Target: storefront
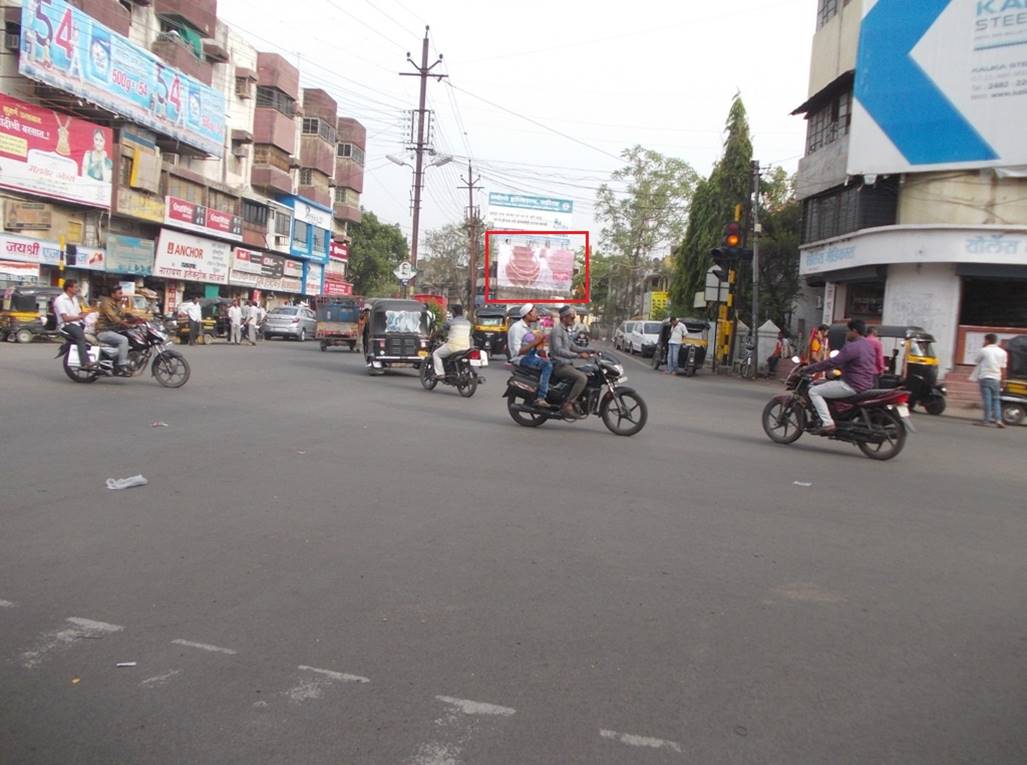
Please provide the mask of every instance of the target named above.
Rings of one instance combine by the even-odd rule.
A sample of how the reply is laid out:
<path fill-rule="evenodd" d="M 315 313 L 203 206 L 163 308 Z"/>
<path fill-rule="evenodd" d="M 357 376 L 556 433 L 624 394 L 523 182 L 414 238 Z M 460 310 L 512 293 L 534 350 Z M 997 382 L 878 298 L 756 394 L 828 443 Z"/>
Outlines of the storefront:
<path fill-rule="evenodd" d="M 989 331 L 1008 336 L 1027 332 L 1027 227 L 893 226 L 870 229 L 851 236 L 840 237 L 802 250 L 800 273 L 810 281 L 824 282 L 823 321 L 830 323 L 858 317 L 872 323 L 921 326 L 936 337 L 942 375 L 958 365 L 972 363 L 973 354 Z"/>
<path fill-rule="evenodd" d="M 303 293 L 303 264 L 276 254 L 256 251 L 240 247 L 235 247 L 232 254 L 232 266 L 229 278 L 229 287 L 236 288 L 231 296 L 246 300 L 253 299 L 265 302 L 270 308 L 280 303 L 291 302 L 294 296 Z"/>
<path fill-rule="evenodd" d="M 332 232 L 333 220 L 331 211 L 303 198 L 302 197 L 280 197 L 279 202 L 293 210 L 292 232 L 290 238 L 290 255 L 304 262 L 303 286 L 302 294 L 311 297 L 321 295 L 324 278 L 324 266 L 328 262 L 332 244 Z"/>
<path fill-rule="evenodd" d="M 154 289 L 159 286 L 163 291 L 163 304 L 166 313 L 171 312 L 183 299 L 191 297 L 219 297 L 222 284 L 227 286 L 231 262 L 231 244 L 166 228 L 162 228 L 158 239 L 152 272 Z"/>

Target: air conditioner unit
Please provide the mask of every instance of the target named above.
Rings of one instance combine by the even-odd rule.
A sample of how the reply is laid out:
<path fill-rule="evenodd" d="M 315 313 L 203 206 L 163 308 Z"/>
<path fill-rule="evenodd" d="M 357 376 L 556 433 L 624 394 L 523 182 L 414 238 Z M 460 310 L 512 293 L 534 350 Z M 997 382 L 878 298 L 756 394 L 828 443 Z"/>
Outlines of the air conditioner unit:
<path fill-rule="evenodd" d="M 248 154 L 246 146 L 241 144 L 234 144 L 231 151 L 233 156 L 237 158 L 242 159 L 246 158 Z"/>
<path fill-rule="evenodd" d="M 276 234 L 273 238 L 275 248 L 276 247 L 287 247 L 289 243 L 289 236 Z"/>

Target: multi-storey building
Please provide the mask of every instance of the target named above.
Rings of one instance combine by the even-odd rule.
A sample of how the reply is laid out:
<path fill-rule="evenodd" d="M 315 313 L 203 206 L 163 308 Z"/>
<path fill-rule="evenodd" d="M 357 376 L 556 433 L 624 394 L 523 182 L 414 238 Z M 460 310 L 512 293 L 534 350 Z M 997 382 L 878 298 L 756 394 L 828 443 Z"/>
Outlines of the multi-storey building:
<path fill-rule="evenodd" d="M 0 192 L 4 226 L 0 236 L 0 286 L 28 281 L 51 284 L 75 275 L 93 297 L 117 281 L 155 289 L 168 312 L 186 295 L 240 297 L 270 302 L 323 294 L 344 294 L 352 290 L 344 275 L 348 251 L 347 221 L 358 220 L 365 132 L 356 120 L 339 116 L 336 103 L 324 90 L 300 90 L 300 72 L 280 55 L 259 51 L 217 18 L 217 0 L 78 0 L 41 3 L 0 0 L 6 26 L 0 69 L 4 85 L 0 101 Z M 346 136 L 341 145 L 336 135 L 345 126 Z"/>
<path fill-rule="evenodd" d="M 811 289 L 805 326 L 821 320 L 830 323 L 853 317 L 888 325 L 921 325 L 935 335 L 943 374 L 968 364 L 986 332 L 1024 333 L 1027 322 L 1027 181 L 1023 174 L 984 164 L 932 172 L 849 175 L 854 109 L 863 108 L 853 98 L 864 3 L 859 0 L 818 0 L 816 32 L 813 41 L 807 101 L 795 111 L 807 119 L 806 153 L 799 165 L 797 186 L 803 205 L 801 272 Z M 918 134 L 927 143 L 936 128 L 924 123 Z M 894 161 L 882 151 L 881 164 Z"/>

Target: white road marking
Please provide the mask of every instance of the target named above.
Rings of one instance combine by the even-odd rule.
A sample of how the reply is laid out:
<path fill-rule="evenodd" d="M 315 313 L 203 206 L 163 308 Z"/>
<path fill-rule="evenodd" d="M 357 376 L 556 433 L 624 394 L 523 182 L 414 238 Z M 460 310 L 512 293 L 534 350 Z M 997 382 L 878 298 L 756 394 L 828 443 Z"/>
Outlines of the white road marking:
<path fill-rule="evenodd" d="M 124 630 L 123 626 L 77 617 L 71 617 L 66 620 L 72 626 L 59 630 L 52 631 L 41 634 L 35 646 L 22 654 L 22 665 L 28 669 L 34 669 L 42 663 L 48 653 L 55 649 L 69 646 L 78 640 L 85 638 L 97 638 Z"/>
<path fill-rule="evenodd" d="M 313 667 L 306 665 L 299 665 L 297 669 L 317 675 L 313 678 L 300 680 L 300 684 L 284 692 L 293 703 L 301 703 L 308 700 L 321 698 L 326 688 L 336 682 L 370 683 L 369 679 L 361 676 Z"/>
<path fill-rule="evenodd" d="M 299 665 L 298 670 L 307 671 L 323 675 L 337 681 L 346 682 L 371 683 L 369 678 L 356 675 L 317 668 L 305 665 Z"/>
<path fill-rule="evenodd" d="M 234 655 L 238 652 L 234 650 L 217 646 L 181 639 L 176 639 L 171 641 L 172 644 L 195 648 L 215 653 L 220 653 L 230 655 Z"/>
<path fill-rule="evenodd" d="M 437 700 L 455 707 L 464 714 L 471 715 L 481 715 L 512 716 L 516 711 L 515 709 L 487 703 L 445 696 L 435 696 Z"/>
<path fill-rule="evenodd" d="M 11 608 L 17 605 L 13 602 L 9 601 L 0 599 L 0 608 Z"/>
<path fill-rule="evenodd" d="M 181 669 L 172 669 L 165 673 L 148 678 L 144 680 L 139 685 L 144 688 L 150 688 L 163 686 L 173 678 L 181 673 Z"/>
<path fill-rule="evenodd" d="M 630 746 L 660 749 L 668 749 L 678 753 L 682 753 L 681 745 L 675 742 L 652 737 L 623 733 L 618 732 L 602 728 L 599 732 L 602 738 L 619 742 Z"/>

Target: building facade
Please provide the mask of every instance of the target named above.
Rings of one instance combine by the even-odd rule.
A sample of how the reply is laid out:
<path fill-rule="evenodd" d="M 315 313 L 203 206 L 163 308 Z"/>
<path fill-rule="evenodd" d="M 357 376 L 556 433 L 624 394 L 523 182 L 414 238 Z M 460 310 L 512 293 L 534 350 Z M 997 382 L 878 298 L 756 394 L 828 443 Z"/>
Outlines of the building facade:
<path fill-rule="evenodd" d="M 807 101 L 795 111 L 807 120 L 806 150 L 798 168 L 797 187 L 804 208 L 800 272 L 806 281 L 805 324 L 859 318 L 875 324 L 922 326 L 936 337 L 942 375 L 966 366 L 990 330 L 1005 335 L 1027 333 L 1027 174 L 1008 168 L 970 164 L 947 171 L 849 175 L 853 112 L 861 106 L 853 100 L 864 8 L 861 0 L 818 0 L 816 32 L 813 41 Z M 922 132 L 925 142 L 930 128 L 926 124 Z"/>
<path fill-rule="evenodd" d="M 168 313 L 186 296 L 246 298 L 270 304 L 325 294 L 347 294 L 348 221 L 358 220 L 366 132 L 357 120 L 339 116 L 336 102 L 323 90 L 300 88 L 300 72 L 278 54 L 259 51 L 217 17 L 217 0 L 49 0 L 0 0 L 6 26 L 0 68 L 4 86 L 0 101 L 0 196 L 4 221 L 0 237 L 0 288 L 23 283 L 58 284 L 62 278 L 78 277 L 91 299 L 119 281 L 155 289 Z M 337 139 L 344 124 L 345 141 Z"/>

